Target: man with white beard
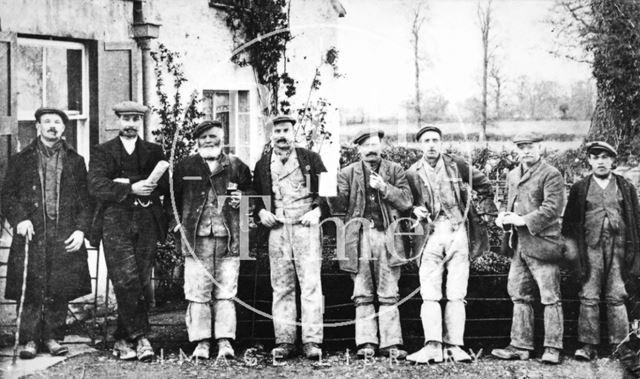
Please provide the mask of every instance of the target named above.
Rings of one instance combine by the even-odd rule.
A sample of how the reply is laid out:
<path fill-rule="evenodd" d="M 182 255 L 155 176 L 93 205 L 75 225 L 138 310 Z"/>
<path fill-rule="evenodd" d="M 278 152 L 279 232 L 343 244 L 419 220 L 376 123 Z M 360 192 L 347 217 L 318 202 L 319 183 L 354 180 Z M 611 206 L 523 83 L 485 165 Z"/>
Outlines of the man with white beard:
<path fill-rule="evenodd" d="M 195 127 L 194 136 L 197 141 L 198 152 L 181 161 L 176 167 L 173 178 L 177 215 L 171 219 L 176 237 L 176 246 L 185 257 L 184 286 L 185 298 L 189 303 L 186 313 L 186 323 L 190 342 L 199 342 L 193 353 L 194 358 L 208 359 L 212 334 L 212 304 L 213 308 L 214 335 L 218 346 L 218 358 L 232 358 L 235 354 L 231 343 L 236 337 L 236 316 L 234 302 L 236 296 L 240 262 L 239 255 L 239 204 L 242 195 L 251 191 L 252 179 L 249 168 L 238 158 L 223 152 L 224 130 L 219 121 L 204 121 Z M 230 195 L 225 200 L 218 196 Z"/>

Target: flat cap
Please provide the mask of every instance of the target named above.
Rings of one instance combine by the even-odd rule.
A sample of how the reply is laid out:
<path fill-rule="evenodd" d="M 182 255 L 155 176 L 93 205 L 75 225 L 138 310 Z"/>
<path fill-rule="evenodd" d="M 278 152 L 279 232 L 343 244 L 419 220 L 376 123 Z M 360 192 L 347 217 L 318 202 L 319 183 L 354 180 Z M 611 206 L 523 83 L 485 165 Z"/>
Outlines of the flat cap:
<path fill-rule="evenodd" d="M 35 111 L 35 119 L 39 122 L 41 116 L 45 114 L 57 114 L 62 120 L 66 127 L 67 126 L 69 121 L 68 117 L 65 112 L 59 109 L 55 108 L 51 108 L 41 107 Z"/>
<path fill-rule="evenodd" d="M 200 123 L 194 128 L 193 136 L 194 140 L 195 138 L 199 138 L 200 135 L 206 131 L 214 127 L 218 127 L 221 128 L 223 127 L 221 122 L 217 120 L 207 120 Z"/>
<path fill-rule="evenodd" d="M 526 132 L 524 133 L 520 133 L 516 135 L 513 139 L 513 143 L 517 145 L 522 144 L 528 144 L 542 141 L 544 139 L 539 134 L 530 132 Z"/>
<path fill-rule="evenodd" d="M 291 116 L 287 115 L 280 115 L 273 117 L 270 121 L 271 125 L 276 125 L 280 123 L 289 122 L 293 125 L 295 125 L 297 121 L 296 119 Z"/>
<path fill-rule="evenodd" d="M 380 130 L 366 130 L 361 132 L 353 139 L 353 143 L 358 145 L 362 143 L 367 139 L 372 136 L 373 136 L 377 135 L 380 139 L 384 137 L 384 132 Z"/>
<path fill-rule="evenodd" d="M 586 147 L 587 153 L 595 153 L 604 151 L 611 155 L 613 157 L 617 157 L 617 152 L 615 148 L 611 145 L 606 142 L 602 141 L 592 141 L 586 143 Z"/>
<path fill-rule="evenodd" d="M 440 129 L 438 127 L 431 125 L 427 125 L 423 127 L 416 133 L 416 141 L 419 141 L 422 135 L 427 132 L 432 131 L 437 132 L 442 138 L 442 133 Z"/>
<path fill-rule="evenodd" d="M 145 105 L 132 101 L 123 101 L 113 106 L 113 111 L 117 114 L 145 114 L 148 109 Z"/>

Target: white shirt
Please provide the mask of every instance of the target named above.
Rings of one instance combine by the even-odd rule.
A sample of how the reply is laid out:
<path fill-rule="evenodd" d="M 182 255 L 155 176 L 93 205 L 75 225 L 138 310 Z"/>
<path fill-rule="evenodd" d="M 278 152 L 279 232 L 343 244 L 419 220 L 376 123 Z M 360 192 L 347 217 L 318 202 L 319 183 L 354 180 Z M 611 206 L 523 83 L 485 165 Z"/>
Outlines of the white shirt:
<path fill-rule="evenodd" d="M 601 179 L 594 175 L 593 177 L 596 182 L 601 188 L 601 189 L 605 189 L 608 185 L 610 181 L 611 177 L 611 173 L 607 178 Z"/>
<path fill-rule="evenodd" d="M 134 138 L 133 139 L 120 137 L 120 139 L 127 153 L 130 155 L 134 152 L 136 143 L 138 137 Z"/>

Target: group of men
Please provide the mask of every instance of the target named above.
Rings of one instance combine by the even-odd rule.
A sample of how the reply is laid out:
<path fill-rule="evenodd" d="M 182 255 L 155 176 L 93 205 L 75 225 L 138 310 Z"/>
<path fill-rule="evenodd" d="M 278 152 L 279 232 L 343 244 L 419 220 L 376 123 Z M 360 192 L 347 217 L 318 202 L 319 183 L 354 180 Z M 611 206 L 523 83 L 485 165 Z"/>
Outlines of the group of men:
<path fill-rule="evenodd" d="M 285 115 L 270 119 L 271 147 L 259 160 L 253 172 L 238 158 L 224 151 L 225 130 L 219 121 L 202 121 L 193 131 L 197 152 L 177 163 L 171 178 L 167 173 L 158 180 L 147 179 L 165 156 L 160 146 L 138 138 L 146 106 L 126 101 L 113 107 L 120 124 L 119 136 L 92 149 L 88 173 L 82 158 L 61 138 L 69 119 L 63 111 L 46 107 L 35 112 L 38 136 L 33 143 L 11 158 L 2 190 L 2 211 L 14 230 L 8 270 L 6 298 L 18 300 L 25 288 L 20 338 L 22 358 L 33 358 L 40 347 L 56 356 L 68 352 L 61 343 L 68 301 L 91 292 L 84 239 L 98 247 L 101 240 L 119 309 L 113 353 L 121 359 L 151 360 L 155 353 L 147 337 L 149 331 L 148 312 L 152 299 L 151 276 L 157 242 L 174 232 L 177 250 L 184 256 L 184 293 L 188 304 L 185 318 L 189 339 L 195 346 L 193 357 L 209 359 L 212 340 L 217 344 L 217 357 L 233 357 L 236 332 L 235 304 L 242 248 L 247 246 L 242 213 L 251 197 L 256 220 L 268 234 L 268 248 L 273 296 L 272 311 L 275 339 L 274 358 L 285 359 L 297 353 L 297 325 L 301 325 L 302 354 L 309 359 L 321 358 L 323 337 L 322 248 L 320 225 L 332 214 L 344 214 L 344 254 L 338 257 L 341 269 L 351 274 L 355 309 L 355 340 L 358 357 L 367 358 L 378 354 L 419 363 L 437 363 L 448 359 L 463 363 L 472 359 L 464 350 L 465 304 L 471 259 L 488 250 L 487 224 L 493 220 L 505 230 L 504 252 L 512 256 L 507 288 L 514 304 L 510 346 L 492 351 L 493 356 L 505 359 L 528 359 L 533 348 L 535 287 L 544 306 L 544 363 L 559 363 L 563 340 L 563 317 L 560 292 L 560 262 L 570 260 L 581 274 L 579 342 L 583 344 L 575 353 L 576 359 L 592 359 L 600 342 L 599 303 L 605 297 L 610 344 L 620 343 L 628 333 L 625 284 L 640 274 L 640 225 L 637 219 L 640 209 L 635 187 L 611 171 L 617 153 L 611 145 L 598 141 L 586 145 L 592 174 L 572 186 L 565 212 L 564 177 L 541 157 L 541 138 L 530 134 L 514 138 L 521 162 L 509 175 L 507 208 L 498 213 L 491 183 L 484 174 L 459 157 L 443 153 L 442 131 L 433 125 L 424 126 L 415 134 L 424 155 L 407 170 L 382 157 L 384 132 L 368 130 L 354 138 L 360 159 L 339 171 L 336 197 L 319 196 L 319 178 L 326 169 L 319 154 L 295 145 L 295 119 Z M 425 346 L 410 355 L 404 349 L 399 310 L 399 281 L 403 264 L 418 262 Z M 300 289 L 301 322 L 297 322 L 296 282 Z M 26 249 L 29 253 L 26 286 L 22 285 Z"/>

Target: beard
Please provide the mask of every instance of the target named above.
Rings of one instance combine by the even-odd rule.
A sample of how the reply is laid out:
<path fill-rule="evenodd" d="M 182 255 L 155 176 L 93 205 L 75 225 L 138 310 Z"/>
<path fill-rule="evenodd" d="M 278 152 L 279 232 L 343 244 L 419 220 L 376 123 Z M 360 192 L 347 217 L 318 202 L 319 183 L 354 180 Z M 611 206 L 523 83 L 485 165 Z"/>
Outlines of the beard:
<path fill-rule="evenodd" d="M 222 151 L 222 147 L 219 145 L 215 146 L 201 147 L 199 147 L 198 151 L 202 158 L 207 159 L 217 159 L 220 155 Z"/>

